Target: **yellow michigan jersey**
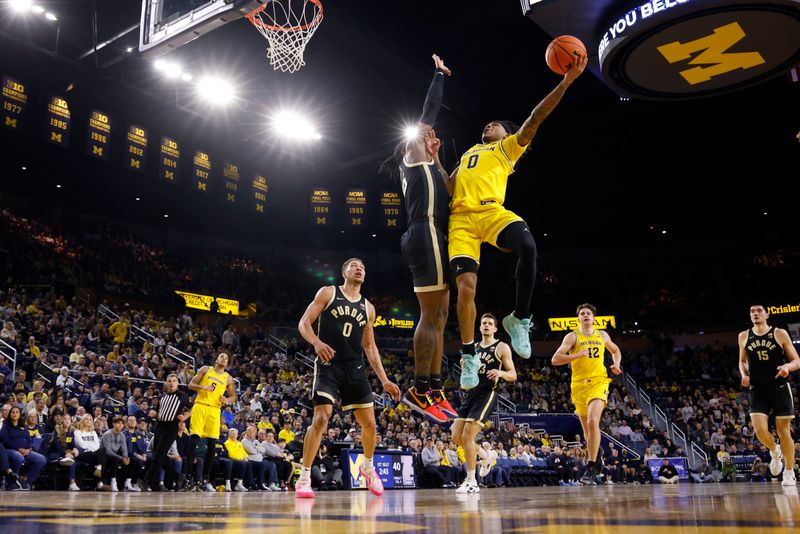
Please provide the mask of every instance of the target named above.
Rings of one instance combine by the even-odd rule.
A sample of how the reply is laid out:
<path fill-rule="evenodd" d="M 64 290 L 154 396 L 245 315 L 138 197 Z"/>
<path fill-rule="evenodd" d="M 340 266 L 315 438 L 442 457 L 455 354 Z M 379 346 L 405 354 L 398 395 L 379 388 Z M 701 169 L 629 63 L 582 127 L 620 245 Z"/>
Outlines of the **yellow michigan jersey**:
<path fill-rule="evenodd" d="M 516 134 L 513 134 L 500 141 L 486 144 L 477 144 L 463 154 L 455 181 L 455 186 L 451 208 L 451 213 L 483 211 L 504 203 L 508 177 L 513 172 L 515 164 L 528 147 L 519 145 Z"/>
<path fill-rule="evenodd" d="M 226 392 L 229 374 L 227 372 L 217 373 L 211 366 L 200 381 L 200 385 L 205 386 L 213 386 L 213 391 L 199 390 L 195 402 L 220 409 L 222 405 L 221 400 L 222 395 Z"/>
<path fill-rule="evenodd" d="M 569 354 L 576 354 L 586 349 L 590 351 L 586 357 L 574 360 L 570 363 L 572 371 L 572 375 L 571 379 L 573 383 L 593 378 L 608 377 L 607 371 L 604 364 L 605 346 L 605 342 L 601 336 L 599 330 L 595 329 L 592 335 L 584 335 L 578 330 L 573 331 L 577 337 L 576 343 Z"/>

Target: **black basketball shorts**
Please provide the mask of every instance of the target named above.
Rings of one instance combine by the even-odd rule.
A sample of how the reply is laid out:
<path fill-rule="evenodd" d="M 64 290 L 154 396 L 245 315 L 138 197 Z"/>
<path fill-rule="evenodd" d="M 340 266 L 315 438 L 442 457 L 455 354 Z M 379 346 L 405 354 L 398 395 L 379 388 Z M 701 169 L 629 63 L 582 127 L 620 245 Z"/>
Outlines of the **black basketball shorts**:
<path fill-rule="evenodd" d="M 458 418 L 455 420 L 462 420 L 468 422 L 474 422 L 479 423 L 482 427 L 496 409 L 498 401 L 497 394 L 494 389 L 489 389 L 475 388 L 468 391 L 460 409 L 458 411 Z"/>
<path fill-rule="evenodd" d="M 785 418 L 794 418 L 794 406 L 790 383 L 784 383 L 782 384 L 756 384 L 750 386 L 750 414 L 761 414 L 769 416 L 771 414 L 776 417 Z"/>
<path fill-rule="evenodd" d="M 442 230 L 434 220 L 417 220 L 410 223 L 408 228 L 401 238 L 401 250 L 404 258 L 412 274 L 415 292 L 426 292 L 447 289 L 449 276 L 448 257 L 447 229 Z"/>
<path fill-rule="evenodd" d="M 334 405 L 336 398 L 341 397 L 342 410 L 350 410 L 362 408 L 371 408 L 373 404 L 373 396 L 370 382 L 367 375 L 364 361 L 341 364 L 330 363 L 326 364 L 317 359 L 314 368 L 314 377 L 312 387 L 312 398 L 314 406 L 327 404 Z"/>

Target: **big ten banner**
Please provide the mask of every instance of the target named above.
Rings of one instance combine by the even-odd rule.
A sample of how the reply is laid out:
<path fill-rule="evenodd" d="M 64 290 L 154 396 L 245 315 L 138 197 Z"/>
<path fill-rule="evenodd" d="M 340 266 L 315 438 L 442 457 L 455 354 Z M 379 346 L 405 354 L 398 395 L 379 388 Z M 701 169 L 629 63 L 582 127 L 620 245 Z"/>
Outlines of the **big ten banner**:
<path fill-rule="evenodd" d="M 396 229 L 400 227 L 401 197 L 399 192 L 389 191 L 382 191 L 380 199 L 382 224 L 385 229 Z"/>
<path fill-rule="evenodd" d="M 225 185 L 226 199 L 228 202 L 235 203 L 237 196 L 240 177 L 239 166 L 231 163 L 226 163 L 224 167 L 223 174 Z"/>
<path fill-rule="evenodd" d="M 13 78 L 7 76 L 3 76 L 2 83 L 2 121 L 4 127 L 14 130 L 22 131 L 24 127 L 25 111 L 28 98 L 25 85 Z"/>
<path fill-rule="evenodd" d="M 179 145 L 175 140 L 166 136 L 162 136 L 160 150 L 160 177 L 173 184 L 178 177 L 180 154 Z"/>
<path fill-rule="evenodd" d="M 207 193 L 211 171 L 211 162 L 208 153 L 204 151 L 198 150 L 194 153 L 193 164 L 193 183 L 192 188 L 203 193 Z"/>
<path fill-rule="evenodd" d="M 66 100 L 57 96 L 52 96 L 47 105 L 45 130 L 44 135 L 45 141 L 62 146 L 68 146 L 71 126 L 71 117 L 69 107 Z"/>
<path fill-rule="evenodd" d="M 548 318 L 548 324 L 551 331 L 571 331 L 579 328 L 580 324 L 577 317 L 569 317 L 565 318 Z M 594 326 L 599 329 L 616 328 L 616 321 L 615 316 L 595 316 Z"/>
<path fill-rule="evenodd" d="M 312 226 L 329 226 L 331 221 L 330 220 L 331 197 L 330 190 L 327 188 L 319 187 L 312 190 L 310 203 L 311 207 L 311 222 Z"/>
<path fill-rule="evenodd" d="M 261 214 L 265 213 L 266 199 L 267 201 L 268 186 L 267 179 L 261 175 L 257 175 L 252 179 L 253 201 L 254 211 Z"/>
<path fill-rule="evenodd" d="M 145 171 L 146 161 L 146 155 L 148 139 L 146 130 L 137 125 L 132 124 L 129 127 L 126 138 L 126 159 L 125 166 L 130 169 L 141 172 Z"/>
<path fill-rule="evenodd" d="M 346 205 L 348 217 L 348 225 L 352 227 L 362 227 L 366 226 L 366 192 L 360 189 L 358 190 L 348 190 L 346 198 Z"/>
<path fill-rule="evenodd" d="M 87 132 L 87 153 L 92 156 L 104 160 L 108 160 L 110 155 L 109 152 L 110 148 L 112 124 L 110 116 L 94 109 L 90 114 L 89 122 Z"/>

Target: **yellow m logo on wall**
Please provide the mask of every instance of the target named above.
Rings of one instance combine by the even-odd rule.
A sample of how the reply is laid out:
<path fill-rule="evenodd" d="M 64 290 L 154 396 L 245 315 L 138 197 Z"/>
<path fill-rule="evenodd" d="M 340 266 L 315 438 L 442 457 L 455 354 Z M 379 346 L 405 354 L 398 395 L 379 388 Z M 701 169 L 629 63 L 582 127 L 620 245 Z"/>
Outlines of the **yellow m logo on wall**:
<path fill-rule="evenodd" d="M 747 35 L 739 24 L 735 22 L 715 29 L 712 34 L 686 43 L 675 42 L 656 47 L 670 64 L 691 59 L 688 64 L 697 66 L 679 72 L 689 84 L 694 85 L 709 81 L 714 77 L 734 70 L 751 68 L 766 63 L 760 52 L 744 52 L 728 53 L 727 51 Z M 692 58 L 692 54 L 697 53 L 696 57 Z"/>

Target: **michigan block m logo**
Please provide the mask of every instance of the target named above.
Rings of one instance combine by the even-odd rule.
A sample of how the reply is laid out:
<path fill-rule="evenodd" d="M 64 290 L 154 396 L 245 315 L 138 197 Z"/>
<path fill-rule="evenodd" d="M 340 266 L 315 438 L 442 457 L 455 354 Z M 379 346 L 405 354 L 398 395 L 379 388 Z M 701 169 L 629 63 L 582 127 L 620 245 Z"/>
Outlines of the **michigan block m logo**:
<path fill-rule="evenodd" d="M 674 42 L 657 47 L 658 50 L 670 64 L 688 60 L 690 65 L 699 65 L 680 72 L 689 84 L 694 85 L 712 80 L 710 78 L 738 69 L 747 69 L 766 63 L 760 52 L 749 52 L 725 53 L 728 49 L 744 38 L 746 34 L 738 23 L 735 22 L 715 29 L 713 33 L 704 37 L 686 43 Z M 701 52 L 697 56 L 692 59 L 692 53 Z"/>

